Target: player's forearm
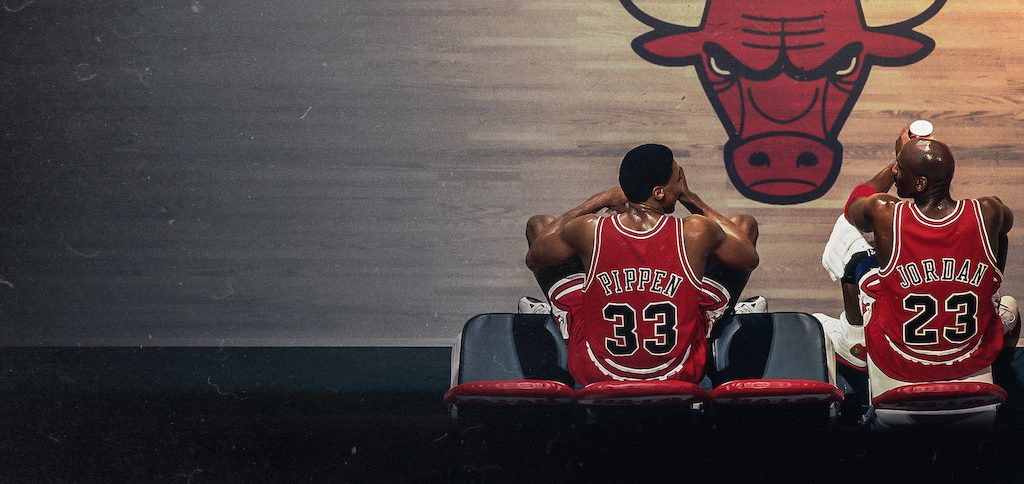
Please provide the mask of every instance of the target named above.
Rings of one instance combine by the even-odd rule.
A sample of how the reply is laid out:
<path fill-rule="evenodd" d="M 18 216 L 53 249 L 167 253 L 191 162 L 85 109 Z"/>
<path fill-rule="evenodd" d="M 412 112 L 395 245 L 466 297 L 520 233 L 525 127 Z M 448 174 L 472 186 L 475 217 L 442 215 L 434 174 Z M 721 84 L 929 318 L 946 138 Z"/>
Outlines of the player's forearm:
<path fill-rule="evenodd" d="M 869 205 L 867 198 L 879 193 L 887 193 L 895 183 L 892 171 L 894 162 L 887 165 L 870 179 L 854 188 L 844 206 L 844 216 L 861 231 L 869 232 L 873 230 L 869 221 L 864 212 Z"/>
<path fill-rule="evenodd" d="M 604 208 L 622 205 L 626 204 L 626 199 L 620 187 L 612 187 L 593 194 L 586 200 L 575 208 L 569 210 L 558 217 L 558 219 L 566 220 L 570 220 L 583 215 L 595 213 Z"/>
<path fill-rule="evenodd" d="M 871 178 L 867 180 L 864 184 L 874 189 L 876 193 L 886 193 L 891 189 L 895 182 L 892 171 L 893 163 L 889 163 Z"/>
<path fill-rule="evenodd" d="M 586 200 L 576 207 L 569 210 L 552 220 L 550 224 L 545 227 L 541 234 L 542 235 L 550 234 L 555 232 L 568 222 L 583 215 L 592 214 L 608 207 L 624 206 L 627 200 L 620 187 L 612 187 L 593 194 Z"/>
<path fill-rule="evenodd" d="M 722 214 L 706 203 L 695 193 L 685 189 L 678 197 L 678 201 L 691 213 L 697 215 L 702 215 L 715 222 L 725 231 L 726 235 L 746 241 L 747 238 L 743 230 L 739 227 L 728 217 Z"/>

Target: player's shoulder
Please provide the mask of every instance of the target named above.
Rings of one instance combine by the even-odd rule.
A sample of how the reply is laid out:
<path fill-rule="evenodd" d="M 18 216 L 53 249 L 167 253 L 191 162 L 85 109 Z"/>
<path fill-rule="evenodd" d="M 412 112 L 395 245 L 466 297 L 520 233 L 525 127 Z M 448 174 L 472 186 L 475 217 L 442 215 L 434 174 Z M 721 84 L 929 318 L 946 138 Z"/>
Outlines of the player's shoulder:
<path fill-rule="evenodd" d="M 993 210 L 994 211 L 1009 211 L 1009 208 L 996 196 L 983 196 L 976 199 L 983 211 Z"/>
<path fill-rule="evenodd" d="M 901 199 L 894 196 L 888 193 L 877 193 L 868 197 L 866 202 L 868 210 L 874 211 L 887 210 L 891 210 L 895 208 L 897 204 L 901 202 Z"/>
<path fill-rule="evenodd" d="M 572 219 L 565 223 L 563 230 L 566 234 L 577 234 L 585 232 L 592 232 L 596 226 L 600 217 L 595 214 L 585 214 Z"/>
<path fill-rule="evenodd" d="M 683 229 L 684 231 L 691 230 L 706 230 L 714 226 L 718 226 L 712 220 L 705 216 L 697 214 L 691 214 L 682 219 Z"/>
<path fill-rule="evenodd" d="M 861 206 L 860 211 L 864 220 L 871 224 L 875 224 L 879 223 L 888 224 L 895 215 L 897 206 L 902 200 L 894 196 L 887 193 L 876 193 L 866 198 Z"/>
<path fill-rule="evenodd" d="M 1011 210 L 996 196 L 987 196 L 976 199 L 983 216 L 988 223 L 997 223 L 1000 231 L 1003 232 L 1009 231 L 1012 227 L 1014 222 L 1014 216 Z"/>
<path fill-rule="evenodd" d="M 719 238 L 724 236 L 724 232 L 718 224 L 712 220 L 702 215 L 693 214 L 682 219 L 682 229 L 685 236 L 689 239 Z"/>

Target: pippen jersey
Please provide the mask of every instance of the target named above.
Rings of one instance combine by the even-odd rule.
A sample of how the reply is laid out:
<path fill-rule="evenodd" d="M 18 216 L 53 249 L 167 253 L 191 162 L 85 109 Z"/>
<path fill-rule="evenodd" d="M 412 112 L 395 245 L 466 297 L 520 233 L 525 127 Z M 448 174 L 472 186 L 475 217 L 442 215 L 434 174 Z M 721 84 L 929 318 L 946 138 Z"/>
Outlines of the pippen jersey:
<path fill-rule="evenodd" d="M 864 332 L 871 360 L 883 372 L 890 377 L 909 382 L 935 381 L 962 378 L 990 366 L 1002 348 L 1002 331 L 992 300 L 1003 280 L 986 233 L 979 202 L 970 199 L 959 201 L 951 214 L 940 220 L 928 219 L 909 200 L 896 204 L 893 226 L 894 239 L 891 260 L 880 271 L 879 296 Z"/>
<path fill-rule="evenodd" d="M 582 299 L 578 321 L 569 327 L 570 372 L 578 383 L 585 385 L 596 381 L 673 379 L 695 382 L 702 378 L 706 357 L 706 337 L 707 325 L 700 306 L 702 298 L 707 299 L 711 291 L 703 291 L 686 258 L 683 246 L 682 219 L 664 215 L 650 231 L 638 232 L 624 227 L 615 216 L 600 218 L 596 228 L 594 253 L 581 295 Z"/>

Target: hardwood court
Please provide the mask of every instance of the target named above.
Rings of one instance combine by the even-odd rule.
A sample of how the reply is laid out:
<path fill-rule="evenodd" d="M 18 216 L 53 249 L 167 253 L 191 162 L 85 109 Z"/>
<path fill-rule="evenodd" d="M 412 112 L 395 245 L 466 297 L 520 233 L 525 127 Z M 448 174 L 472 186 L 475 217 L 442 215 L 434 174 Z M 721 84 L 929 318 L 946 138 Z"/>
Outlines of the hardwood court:
<path fill-rule="evenodd" d="M 767 296 L 770 310 L 839 313 L 839 291 L 819 265 L 820 251 L 850 189 L 890 159 L 894 136 L 902 124 L 928 117 L 959 158 L 955 196 L 999 195 L 1016 213 L 1024 215 L 1022 129 L 1022 7 L 1019 1 L 949 2 L 918 30 L 935 39 L 936 50 L 918 63 L 898 68 L 875 67 L 839 138 L 845 148 L 844 166 L 832 190 L 816 201 L 783 208 L 750 201 L 736 192 L 721 166 L 725 134 L 691 67 L 667 68 L 644 61 L 629 46 L 633 38 L 649 30 L 614 1 L 332 2 L 191 2 L 159 5 L 142 1 L 63 4 L 42 2 L 8 3 L 0 13 L 0 97 L 5 188 L 0 193 L 0 343 L 38 345 L 446 345 L 470 315 L 511 310 L 520 295 L 540 295 L 523 263 L 523 225 L 530 214 L 559 212 L 615 181 L 616 164 L 627 149 L 644 141 L 671 145 L 703 199 L 727 212 L 747 211 L 761 220 L 761 263 L 746 292 Z M 869 26 L 899 22 L 926 8 L 931 2 L 863 0 Z M 699 21 L 702 2 L 637 2 L 654 13 L 690 26 Z M 1021 271 L 1024 230 L 1012 231 L 1005 292 L 1024 297 Z"/>

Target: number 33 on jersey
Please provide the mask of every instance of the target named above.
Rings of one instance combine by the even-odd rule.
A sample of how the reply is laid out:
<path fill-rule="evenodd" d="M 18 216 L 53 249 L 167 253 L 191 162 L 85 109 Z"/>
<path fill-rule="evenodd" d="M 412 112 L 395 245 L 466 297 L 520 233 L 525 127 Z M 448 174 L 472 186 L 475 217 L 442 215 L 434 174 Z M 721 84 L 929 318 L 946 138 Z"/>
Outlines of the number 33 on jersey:
<path fill-rule="evenodd" d="M 674 379 L 696 382 L 702 377 L 705 363 L 707 322 L 703 316 L 702 307 L 718 301 L 693 273 L 683 249 L 682 220 L 664 215 L 650 231 L 637 232 L 623 226 L 616 215 L 599 219 L 596 231 L 594 254 L 582 293 L 581 322 L 570 329 L 570 371 L 578 382 L 585 385 L 596 381 Z"/>

